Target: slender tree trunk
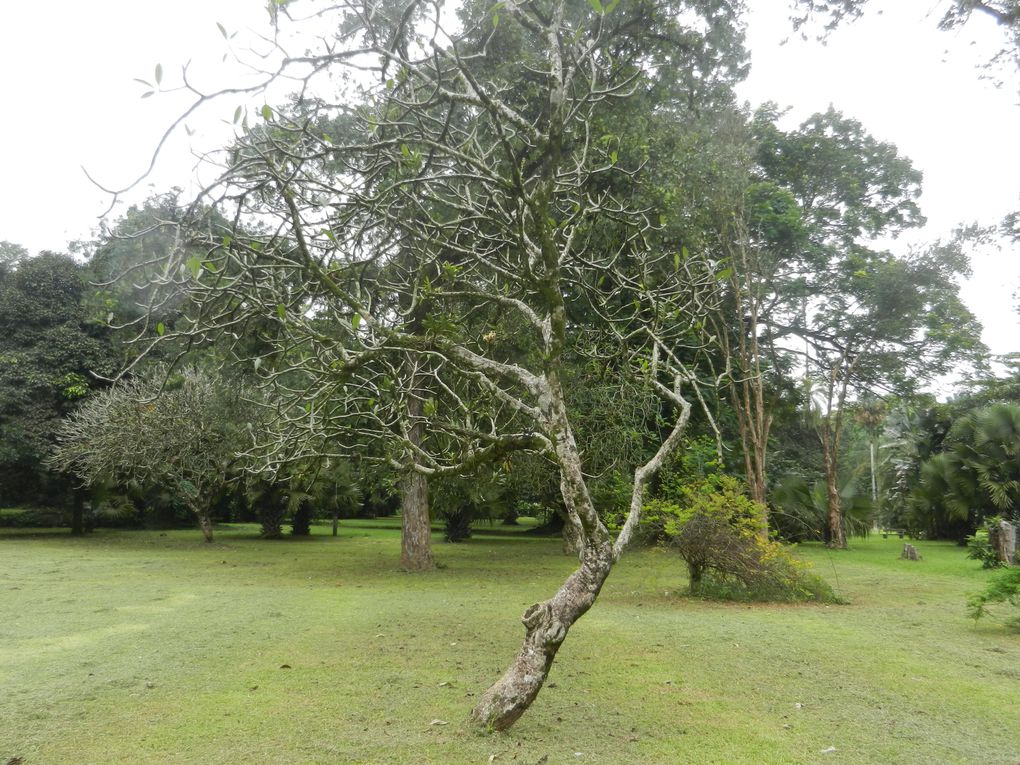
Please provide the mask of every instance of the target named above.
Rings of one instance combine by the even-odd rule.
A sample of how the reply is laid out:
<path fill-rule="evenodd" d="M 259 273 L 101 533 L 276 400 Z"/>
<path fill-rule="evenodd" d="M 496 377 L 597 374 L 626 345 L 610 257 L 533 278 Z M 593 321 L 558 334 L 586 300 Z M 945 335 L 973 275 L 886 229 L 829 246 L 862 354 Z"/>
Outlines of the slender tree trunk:
<path fill-rule="evenodd" d="M 554 659 L 570 628 L 593 604 L 613 565 L 613 549 L 608 537 L 599 543 L 586 543 L 581 558 L 581 566 L 567 579 L 552 599 L 528 607 L 522 618 L 526 633 L 523 645 L 514 662 L 501 678 L 485 692 L 472 713 L 472 721 L 496 730 L 506 730 L 523 714 L 537 696 L 545 682 Z"/>
<path fill-rule="evenodd" d="M 826 477 L 827 511 L 827 529 L 826 542 L 828 547 L 835 549 L 843 549 L 847 548 L 839 487 L 838 464 L 846 399 L 849 381 L 857 362 L 853 361 L 841 376 L 840 371 L 843 361 L 842 357 L 831 369 L 828 385 L 826 412 L 823 419 L 820 431 Z"/>
<path fill-rule="evenodd" d="M 560 487 L 569 519 L 581 530 L 582 544 L 579 568 L 572 573 L 551 599 L 530 606 L 521 617 L 526 631 L 523 645 L 512 665 L 497 682 L 485 692 L 471 714 L 471 721 L 494 730 L 506 730 L 521 716 L 535 699 L 546 681 L 553 661 L 571 626 L 591 608 L 617 559 L 631 537 L 640 517 L 645 486 L 679 444 L 689 418 L 690 405 L 677 394 L 674 401 L 680 406 L 680 413 L 671 433 L 650 461 L 635 471 L 629 516 L 615 543 L 595 510 L 585 481 L 580 458 L 567 416 L 562 392 L 553 376 L 545 406 L 549 419 L 548 429 L 552 433 L 561 477 Z"/>
<path fill-rule="evenodd" d="M 77 536 L 85 535 L 84 512 L 85 497 L 83 489 L 73 488 L 72 507 L 71 534 Z"/>
<path fill-rule="evenodd" d="M 824 459 L 825 467 L 827 506 L 827 514 L 826 543 L 829 548 L 842 549 L 846 547 L 840 494 L 838 484 L 838 474 L 836 464 L 837 455 L 833 453 L 831 449 L 825 449 Z"/>
<path fill-rule="evenodd" d="M 428 491 L 428 481 L 425 475 L 412 470 L 405 473 L 401 481 L 401 507 L 402 521 L 401 554 L 400 567 L 406 571 L 412 572 L 427 571 L 436 569 L 431 548 L 431 528 L 429 516 Z"/>
<path fill-rule="evenodd" d="M 878 495 L 876 465 L 876 446 L 873 439 L 869 443 L 871 480 L 871 495 L 873 504 L 877 505 Z"/>

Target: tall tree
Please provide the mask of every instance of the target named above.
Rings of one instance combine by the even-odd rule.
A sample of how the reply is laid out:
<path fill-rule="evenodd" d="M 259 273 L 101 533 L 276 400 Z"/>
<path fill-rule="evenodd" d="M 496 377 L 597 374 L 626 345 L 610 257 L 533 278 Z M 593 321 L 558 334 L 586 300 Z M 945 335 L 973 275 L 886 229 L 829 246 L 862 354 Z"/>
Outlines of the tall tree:
<path fill-rule="evenodd" d="M 83 300 L 86 293 L 82 266 L 69 257 L 48 252 L 29 259 L 20 248 L 4 248 L 15 256 L 0 266 L 0 471 L 4 502 L 44 502 L 48 477 L 40 463 L 52 448 L 56 429 L 62 417 L 97 385 L 94 374 L 107 375 L 113 371 L 113 360 L 105 328 L 86 320 Z M 54 485 L 59 494 L 49 500 L 59 502 L 66 487 Z"/>
<path fill-rule="evenodd" d="M 715 284 L 710 263 L 694 254 L 651 247 L 656 216 L 635 203 L 631 190 L 641 170 L 593 129 L 602 111 L 654 86 L 658 74 L 696 81 L 720 75 L 736 33 L 734 7 L 715 3 L 597 3 L 551 0 L 527 4 L 467 5 L 456 29 L 432 6 L 339 4 L 323 9 L 340 31 L 323 52 L 282 61 L 283 73 L 301 78 L 308 93 L 316 92 L 316 76 L 343 66 L 378 66 L 380 81 L 353 108 L 346 96 L 315 106 L 323 115 L 344 114 L 358 126 L 356 141 L 339 141 L 321 130 L 322 120 L 265 108 L 262 125 L 242 135 L 223 183 L 210 191 L 230 220 L 260 220 L 259 232 L 200 224 L 191 234 L 207 244 L 206 258 L 165 268 L 165 287 L 186 289 L 194 305 L 192 333 L 239 332 L 255 317 L 272 316 L 278 327 L 274 348 L 252 360 L 283 401 L 263 432 L 261 457 L 268 466 L 310 455 L 344 456 L 359 448 L 351 433 L 383 438 L 391 466 L 430 475 L 457 474 L 518 448 L 542 452 L 556 465 L 566 513 L 581 535 L 580 566 L 551 597 L 524 612 L 525 644 L 506 674 L 480 698 L 473 715 L 478 723 L 501 730 L 513 724 L 538 694 L 569 628 L 590 608 L 638 522 L 646 483 L 680 443 L 692 406 L 685 394 L 698 384 L 686 361 Z M 594 507 L 565 392 L 567 358 L 594 354 L 614 361 L 609 368 L 664 397 L 670 419 L 653 454 L 634 471 L 629 517 L 615 541 Z M 510 45 L 519 55 L 494 67 L 489 51 Z M 428 303 L 421 331 L 414 331 L 412 307 Z"/>
<path fill-rule="evenodd" d="M 969 272 L 962 238 L 899 258 L 874 248 L 873 241 L 923 221 L 915 201 L 920 192 L 921 175 L 892 146 L 873 139 L 858 122 L 831 110 L 808 119 L 796 132 L 784 133 L 775 126 L 775 114 L 765 110 L 756 116 L 757 162 L 764 177 L 792 194 L 798 204 L 805 232 L 804 244 L 792 259 L 768 325 L 775 342 L 784 342 L 787 353 L 795 354 L 814 388 L 814 404 L 819 408 L 818 435 L 823 454 L 828 500 L 826 541 L 834 547 L 845 547 L 838 462 L 848 401 L 860 392 L 904 391 L 949 369 L 950 365 L 981 354 L 980 327 L 961 301 L 956 280 Z"/>

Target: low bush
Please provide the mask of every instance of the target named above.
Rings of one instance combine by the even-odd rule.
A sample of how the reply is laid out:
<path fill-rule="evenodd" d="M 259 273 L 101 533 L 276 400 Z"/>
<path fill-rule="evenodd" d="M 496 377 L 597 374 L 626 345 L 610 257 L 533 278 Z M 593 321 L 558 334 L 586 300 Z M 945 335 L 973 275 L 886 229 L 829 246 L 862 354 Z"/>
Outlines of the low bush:
<path fill-rule="evenodd" d="M 0 512 L 0 527 L 15 528 L 46 527 L 55 527 L 67 525 L 66 513 L 58 509 L 50 508 L 2 508 Z"/>
<path fill-rule="evenodd" d="M 988 584 L 983 592 L 970 598 L 968 602 L 968 608 L 972 617 L 976 620 L 991 614 L 990 605 L 1007 603 L 1020 610 L 1020 567 L 1010 567 L 995 576 Z M 1020 631 L 1020 614 L 1017 614 L 1007 620 L 1007 624 L 1014 629 Z"/>
<path fill-rule="evenodd" d="M 998 515 L 986 519 L 981 527 L 977 529 L 973 535 L 966 537 L 966 542 L 968 550 L 967 554 L 968 558 L 981 561 L 982 567 L 988 569 L 1001 567 L 1006 564 L 999 559 L 998 555 L 990 540 L 990 532 L 998 525 L 1001 519 Z"/>
<path fill-rule="evenodd" d="M 807 565 L 795 559 L 786 547 L 765 536 L 765 509 L 748 498 L 737 480 L 727 476 L 712 476 L 676 491 L 676 501 L 656 500 L 645 506 L 643 523 L 645 535 L 676 551 L 688 566 L 691 595 L 733 600 L 766 601 L 836 601 L 836 596 L 824 580 L 810 572 Z"/>

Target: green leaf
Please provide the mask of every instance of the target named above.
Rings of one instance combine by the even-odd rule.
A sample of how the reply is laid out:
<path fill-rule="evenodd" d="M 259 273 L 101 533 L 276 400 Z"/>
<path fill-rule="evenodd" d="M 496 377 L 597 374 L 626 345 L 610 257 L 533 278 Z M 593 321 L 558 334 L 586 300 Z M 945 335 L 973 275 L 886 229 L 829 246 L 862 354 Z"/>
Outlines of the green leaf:
<path fill-rule="evenodd" d="M 285 318 L 286 314 L 286 309 L 285 305 L 281 304 L 277 304 L 276 308 L 276 312 L 278 316 L 281 320 Z"/>
<path fill-rule="evenodd" d="M 401 144 L 400 149 L 402 155 L 406 159 L 410 157 L 410 150 L 406 144 Z"/>
<path fill-rule="evenodd" d="M 224 26 L 220 23 L 216 21 L 216 25 L 224 39 L 228 39 L 228 35 L 226 30 Z"/>
<path fill-rule="evenodd" d="M 254 359 L 253 366 L 256 371 L 259 369 L 262 363 L 262 357 L 256 357 L 258 358 Z"/>
<path fill-rule="evenodd" d="M 394 88 L 394 81 L 392 78 L 388 78 L 386 81 L 385 85 L 386 89 L 391 90 Z"/>
<path fill-rule="evenodd" d="M 618 152 L 615 150 L 610 153 L 610 159 L 611 163 L 615 165 L 617 163 L 618 157 Z"/>
<path fill-rule="evenodd" d="M 147 98 L 151 97 L 154 93 L 154 91 L 150 90 L 141 95 L 141 98 Z"/>
<path fill-rule="evenodd" d="M 716 278 L 720 281 L 724 281 L 728 279 L 732 276 L 734 272 L 733 268 L 726 268 L 721 271 L 717 273 Z"/>
<path fill-rule="evenodd" d="M 163 74 L 163 70 L 161 64 L 157 64 L 155 68 L 154 74 L 154 78 L 157 85 L 159 85 L 161 82 Z"/>
<path fill-rule="evenodd" d="M 166 330 L 165 325 L 162 321 L 156 324 L 155 330 L 158 336 L 163 336 Z"/>
<path fill-rule="evenodd" d="M 673 260 L 674 262 L 674 266 L 675 270 L 679 270 L 680 266 L 680 253 L 675 251 Z"/>
<path fill-rule="evenodd" d="M 605 13 L 608 14 L 612 12 L 619 4 L 620 0 L 610 0 L 609 4 L 605 8 Z"/>
<path fill-rule="evenodd" d="M 499 14 L 497 13 L 493 13 L 492 23 L 493 29 L 497 28 L 500 20 Z"/>
<path fill-rule="evenodd" d="M 353 329 L 356 331 L 359 329 L 362 318 L 359 312 L 355 312 L 352 316 L 351 320 Z"/>
<path fill-rule="evenodd" d="M 230 247 L 232 243 L 232 237 L 228 235 L 227 235 L 222 238 L 222 243 L 224 247 Z"/>
<path fill-rule="evenodd" d="M 149 88 L 153 88 L 153 85 L 149 82 L 145 80 L 138 78 L 133 78 L 134 80 L 135 81 Z"/>
<path fill-rule="evenodd" d="M 233 122 L 234 124 L 238 123 L 241 118 L 243 111 L 242 106 L 238 106 L 235 110 L 233 117 Z"/>
<path fill-rule="evenodd" d="M 596 13 L 601 15 L 605 12 L 600 0 L 588 0 L 589 4 Z"/>
<path fill-rule="evenodd" d="M 267 121 L 271 120 L 273 116 L 273 110 L 268 104 L 264 104 L 262 108 L 261 113 L 263 118 Z"/>
<path fill-rule="evenodd" d="M 197 256 L 192 256 L 186 261 L 186 265 L 191 272 L 193 277 L 197 278 L 202 268 L 202 264 L 200 260 Z"/>

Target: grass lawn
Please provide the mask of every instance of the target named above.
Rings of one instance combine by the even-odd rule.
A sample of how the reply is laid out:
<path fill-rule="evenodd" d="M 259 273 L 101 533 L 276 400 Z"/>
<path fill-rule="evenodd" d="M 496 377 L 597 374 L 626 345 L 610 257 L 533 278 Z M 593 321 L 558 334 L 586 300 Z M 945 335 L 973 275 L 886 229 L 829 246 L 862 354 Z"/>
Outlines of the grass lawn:
<path fill-rule="evenodd" d="M 658 551 L 632 551 L 618 564 L 594 609 L 575 626 L 559 654 L 548 685 L 527 715 L 507 734 L 478 734 L 464 722 L 474 699 L 506 667 L 523 637 L 519 617 L 526 606 L 551 594 L 572 566 L 557 542 L 482 529 L 468 544 L 435 546 L 444 569 L 424 576 L 398 572 L 399 534 L 395 521 L 345 522 L 336 540 L 321 526 L 309 540 L 260 541 L 253 526 L 222 527 L 215 545 L 204 545 L 198 531 L 152 532 L 101 531 L 79 540 L 62 531 L 0 530 L 0 765 L 18 756 L 25 765 L 140 763 L 264 764 L 315 763 L 443 764 L 680 763 L 1020 763 L 1020 637 L 993 622 L 974 624 L 965 616 L 964 597 L 981 588 L 989 576 L 954 545 L 919 542 L 923 562 L 899 560 L 900 539 L 854 540 L 848 553 L 804 545 L 800 553 L 850 601 L 849 605 L 746 606 L 689 600 L 681 595 L 686 583 L 678 560 Z"/>

